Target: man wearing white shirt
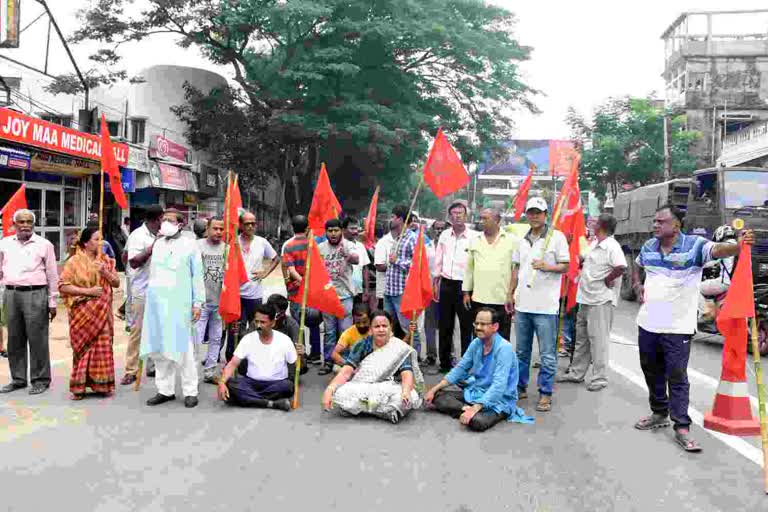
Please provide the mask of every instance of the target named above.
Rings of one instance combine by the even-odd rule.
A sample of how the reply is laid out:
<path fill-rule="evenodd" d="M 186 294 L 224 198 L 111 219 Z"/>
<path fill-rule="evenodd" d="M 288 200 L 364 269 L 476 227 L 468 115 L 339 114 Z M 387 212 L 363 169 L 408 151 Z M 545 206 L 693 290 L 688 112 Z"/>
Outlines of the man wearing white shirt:
<path fill-rule="evenodd" d="M 601 214 L 596 222 L 597 237 L 590 245 L 589 252 L 583 260 L 583 264 L 579 279 L 579 285 L 576 299 L 579 306 L 576 325 L 576 337 L 573 358 L 569 369 L 562 377 L 558 378 L 558 382 L 583 382 L 591 361 L 592 367 L 591 381 L 588 387 L 588 391 L 599 391 L 607 387 L 607 376 L 608 350 L 614 310 L 617 305 L 622 276 L 627 266 L 625 255 L 620 245 L 613 236 L 617 222 L 611 214 Z"/>
<path fill-rule="evenodd" d="M 369 281 L 366 267 L 371 263 L 368 253 L 364 245 L 358 240 L 360 227 L 357 218 L 350 216 L 346 216 L 342 222 L 343 236 L 354 248 L 359 257 L 359 263 L 353 265 L 353 271 L 352 278 L 354 290 L 354 303 L 362 302 L 369 303 Z"/>
<path fill-rule="evenodd" d="M 386 276 L 386 270 L 388 263 L 390 253 L 395 243 L 396 238 L 399 234 L 399 229 L 395 233 L 390 224 L 390 231 L 378 240 L 375 246 L 374 257 L 374 265 L 376 269 L 376 296 L 378 309 L 382 309 L 384 296 Z"/>
<path fill-rule="evenodd" d="M 295 364 L 298 356 L 292 340 L 284 334 L 274 330 L 276 309 L 268 304 L 259 304 L 256 308 L 254 323 L 257 329 L 243 338 L 223 372 L 217 393 L 220 399 L 229 403 L 246 407 L 271 408 L 290 411 L 291 407 L 289 398 L 293 395 L 294 388 L 288 366 Z M 238 375 L 238 367 L 242 361 L 247 361 L 247 375 Z"/>
<path fill-rule="evenodd" d="M 468 248 L 471 241 L 479 237 L 479 233 L 465 226 L 468 209 L 464 201 L 458 200 L 450 205 L 448 211 L 452 228 L 441 232 L 437 241 L 435 263 L 437 275 L 434 281 L 434 294 L 438 301 L 440 371 L 447 374 L 452 368 L 452 354 L 455 317 L 459 318 L 461 341 L 461 356 L 466 351 L 473 338 L 472 315 L 471 309 L 465 307 L 463 301 L 462 285 L 467 264 Z"/>

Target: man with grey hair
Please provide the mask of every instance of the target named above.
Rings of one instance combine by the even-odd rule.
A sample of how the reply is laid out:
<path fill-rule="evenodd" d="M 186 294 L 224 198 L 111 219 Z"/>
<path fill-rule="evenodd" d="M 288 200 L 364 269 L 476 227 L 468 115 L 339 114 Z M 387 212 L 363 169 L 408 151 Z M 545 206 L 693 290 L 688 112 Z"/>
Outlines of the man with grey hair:
<path fill-rule="evenodd" d="M 579 279 L 577 297 L 579 308 L 577 316 L 575 348 L 571 365 L 565 374 L 559 378 L 557 382 L 570 382 L 579 383 L 583 381 L 591 362 L 592 374 L 588 391 L 599 391 L 607 387 L 607 370 L 609 341 L 614 309 L 617 305 L 622 276 L 627 266 L 625 255 L 620 245 L 613 237 L 617 222 L 611 214 L 603 214 L 598 217 L 596 228 L 596 238 L 590 245 L 588 254 L 582 258 L 583 264 Z"/>
<path fill-rule="evenodd" d="M 31 387 L 29 393 L 33 395 L 42 393 L 49 388 L 51 379 L 49 344 L 49 323 L 56 315 L 58 275 L 57 260 L 53 245 L 46 239 L 33 233 L 36 217 L 32 211 L 25 209 L 16 210 L 13 218 L 16 234 L 0 239 L 0 280 L 6 288 L 4 301 L 8 318 L 8 352 L 11 382 L 0 389 L 0 393 L 8 393 L 27 386 L 27 368 L 29 364 Z"/>

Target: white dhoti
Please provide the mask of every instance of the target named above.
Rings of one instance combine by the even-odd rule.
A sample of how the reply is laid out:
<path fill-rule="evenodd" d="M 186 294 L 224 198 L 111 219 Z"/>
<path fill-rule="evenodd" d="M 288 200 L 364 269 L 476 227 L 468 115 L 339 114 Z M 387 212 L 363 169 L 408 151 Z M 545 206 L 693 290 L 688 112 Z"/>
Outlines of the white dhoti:
<path fill-rule="evenodd" d="M 189 396 L 198 397 L 198 376 L 197 367 L 192 340 L 190 338 L 188 346 L 188 350 L 182 354 L 178 362 L 168 354 L 157 352 L 149 354 L 151 358 L 155 363 L 156 371 L 155 382 L 158 392 L 165 396 L 175 395 L 175 388 L 176 376 L 180 371 L 183 396 L 187 397 Z"/>

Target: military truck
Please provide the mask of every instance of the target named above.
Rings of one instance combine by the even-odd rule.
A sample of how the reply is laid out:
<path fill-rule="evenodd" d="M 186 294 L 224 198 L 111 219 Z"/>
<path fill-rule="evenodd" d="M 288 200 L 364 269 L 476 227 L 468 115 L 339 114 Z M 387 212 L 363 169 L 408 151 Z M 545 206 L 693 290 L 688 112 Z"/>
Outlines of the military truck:
<path fill-rule="evenodd" d="M 768 283 L 768 168 L 746 167 L 712 168 L 696 170 L 690 178 L 675 179 L 661 183 L 649 185 L 627 192 L 618 194 L 615 200 L 613 214 L 618 220 L 615 237 L 622 246 L 627 256 L 629 269 L 622 283 L 621 297 L 626 300 L 636 300 L 630 277 L 635 260 L 643 244 L 653 236 L 653 220 L 656 208 L 667 203 L 675 205 L 685 213 L 683 232 L 711 238 L 716 228 L 726 224 L 731 225 L 734 219 L 741 218 L 747 227 L 755 231 L 756 241 L 753 251 L 753 273 L 756 284 Z"/>

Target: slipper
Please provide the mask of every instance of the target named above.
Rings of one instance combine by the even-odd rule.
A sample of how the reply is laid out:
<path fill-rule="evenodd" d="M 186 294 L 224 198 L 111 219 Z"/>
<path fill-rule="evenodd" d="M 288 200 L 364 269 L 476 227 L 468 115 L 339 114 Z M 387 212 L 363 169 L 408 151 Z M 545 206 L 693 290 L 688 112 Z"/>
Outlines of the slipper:
<path fill-rule="evenodd" d="M 85 395 L 83 394 L 71 394 L 70 399 L 73 401 L 79 401 L 84 399 Z"/>
<path fill-rule="evenodd" d="M 0 350 L 0 357 L 7 358 L 8 358 L 8 354 L 6 350 Z"/>
<path fill-rule="evenodd" d="M 693 453 L 697 453 L 702 451 L 701 446 L 693 439 L 689 437 L 689 433 L 684 434 L 678 431 L 675 434 L 675 440 L 686 452 Z"/>
<path fill-rule="evenodd" d="M 654 414 L 651 416 L 645 417 L 641 419 L 635 423 L 634 427 L 639 430 L 649 430 L 661 428 L 669 426 L 670 422 L 666 416 L 663 417 L 659 415 Z"/>

